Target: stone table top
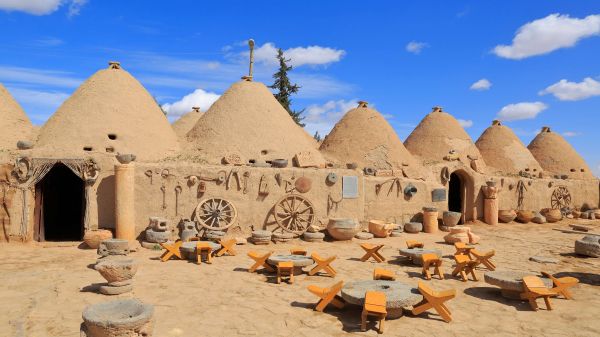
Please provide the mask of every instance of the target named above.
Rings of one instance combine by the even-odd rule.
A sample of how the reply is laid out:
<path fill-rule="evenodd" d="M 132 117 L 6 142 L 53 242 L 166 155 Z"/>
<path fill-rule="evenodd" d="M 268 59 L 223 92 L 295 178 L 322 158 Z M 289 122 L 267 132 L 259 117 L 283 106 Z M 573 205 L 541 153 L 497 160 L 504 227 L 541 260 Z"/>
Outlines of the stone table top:
<path fill-rule="evenodd" d="M 194 253 L 198 242 L 201 242 L 209 244 L 213 250 L 214 251 L 215 251 L 221 248 L 221 245 L 217 243 L 210 241 L 187 241 L 189 242 L 184 242 L 180 248 L 181 251 L 185 251 L 187 253 Z"/>
<path fill-rule="evenodd" d="M 416 264 L 421 265 L 422 263 L 422 255 L 424 254 L 431 253 L 435 254 L 439 257 L 443 256 L 442 255 L 442 251 L 438 249 L 410 248 L 404 248 L 399 250 L 400 254 L 400 255 L 405 256 L 411 259 Z"/>
<path fill-rule="evenodd" d="M 489 271 L 484 274 L 484 278 L 486 283 L 496 286 L 504 290 L 508 290 L 518 292 L 522 292 L 524 291 L 522 279 L 525 276 L 538 276 L 534 273 L 530 272 L 512 271 L 507 271 L 498 270 L 494 271 Z M 548 288 L 552 288 L 553 284 L 551 280 L 546 278 L 541 278 L 545 284 Z"/>
<path fill-rule="evenodd" d="M 302 255 L 294 255 L 289 254 L 285 255 L 278 255 L 272 256 L 268 258 L 267 262 L 272 265 L 276 265 L 280 262 L 285 262 L 290 261 L 294 263 L 294 267 L 305 267 L 313 264 L 314 260 L 311 257 Z"/>
<path fill-rule="evenodd" d="M 364 281 L 355 281 L 347 283 L 344 285 L 341 291 L 342 298 L 348 303 L 356 305 L 364 305 L 365 293 L 368 291 L 378 291 L 384 293 L 386 297 L 386 307 L 389 309 L 395 309 L 417 305 L 422 299 L 422 297 L 417 288 L 415 288 L 407 284 L 395 281 L 375 280 L 366 280 Z"/>

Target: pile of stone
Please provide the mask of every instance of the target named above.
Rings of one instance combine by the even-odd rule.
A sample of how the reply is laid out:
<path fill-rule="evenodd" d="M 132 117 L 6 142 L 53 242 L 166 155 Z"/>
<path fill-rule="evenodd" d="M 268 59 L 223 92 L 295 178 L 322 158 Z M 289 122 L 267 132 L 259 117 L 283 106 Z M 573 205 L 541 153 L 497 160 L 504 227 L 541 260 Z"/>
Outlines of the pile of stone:
<path fill-rule="evenodd" d="M 581 212 L 580 218 L 583 219 L 587 219 L 591 220 L 600 219 L 600 210 L 587 210 L 589 211 Z"/>
<path fill-rule="evenodd" d="M 150 222 L 145 232 L 145 238 L 142 244 L 143 247 L 152 246 L 156 244 L 164 243 L 170 240 L 171 236 L 171 232 L 169 229 L 169 224 L 168 220 L 163 218 L 157 217 L 150 217 Z"/>
<path fill-rule="evenodd" d="M 252 232 L 252 236 L 249 241 L 254 244 L 257 245 L 267 245 L 270 243 L 272 235 L 272 232 L 271 232 L 267 230 L 256 230 Z"/>
<path fill-rule="evenodd" d="M 179 225 L 180 231 L 179 236 L 182 241 L 188 241 L 192 238 L 194 238 L 198 236 L 198 231 L 196 227 L 196 222 L 192 221 L 186 219 L 181 221 Z"/>
<path fill-rule="evenodd" d="M 397 224 L 393 231 L 390 233 L 390 237 L 401 237 L 403 232 L 403 226 L 401 224 Z"/>
<path fill-rule="evenodd" d="M 308 242 L 320 242 L 324 240 L 325 236 L 325 235 L 322 231 L 321 233 L 321 228 L 315 225 L 310 225 L 312 226 L 309 226 L 306 232 L 302 234 L 302 239 Z"/>
<path fill-rule="evenodd" d="M 217 242 L 225 237 L 226 233 L 227 232 L 222 231 L 210 230 L 205 232 L 204 237 L 208 240 L 215 242 Z"/>

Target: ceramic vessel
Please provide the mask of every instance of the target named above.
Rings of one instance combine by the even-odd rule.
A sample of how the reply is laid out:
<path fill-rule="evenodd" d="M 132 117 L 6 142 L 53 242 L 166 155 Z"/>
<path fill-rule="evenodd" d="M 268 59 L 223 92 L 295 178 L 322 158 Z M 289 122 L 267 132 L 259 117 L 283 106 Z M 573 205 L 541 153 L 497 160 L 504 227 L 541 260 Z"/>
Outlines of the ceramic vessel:
<path fill-rule="evenodd" d="M 499 210 L 498 215 L 498 219 L 503 223 L 509 223 L 513 221 L 514 221 L 517 216 L 516 212 L 513 210 Z"/>
<path fill-rule="evenodd" d="M 371 220 L 369 223 L 369 232 L 373 234 L 375 237 L 380 238 L 384 238 L 388 237 L 395 228 L 396 224 L 391 223 L 387 223 L 383 221 L 379 220 Z"/>
<path fill-rule="evenodd" d="M 343 241 L 351 240 L 360 230 L 360 224 L 353 219 L 341 218 L 334 218 L 329 220 L 327 227 L 327 230 L 330 236 L 336 240 Z"/>
<path fill-rule="evenodd" d="M 113 238 L 113 236 L 111 231 L 103 229 L 98 229 L 94 230 L 90 230 L 86 231 L 84 235 L 83 240 L 89 248 L 93 249 L 97 249 L 99 246 L 101 241 Z"/>
<path fill-rule="evenodd" d="M 444 212 L 443 213 L 443 222 L 445 226 L 449 227 L 453 227 L 457 225 L 461 219 L 462 215 L 462 213 L 458 212 L 446 211 Z"/>
<path fill-rule="evenodd" d="M 517 212 L 517 220 L 522 223 L 528 223 L 532 221 L 535 216 L 535 212 L 526 210 L 520 210 L 518 211 Z"/>

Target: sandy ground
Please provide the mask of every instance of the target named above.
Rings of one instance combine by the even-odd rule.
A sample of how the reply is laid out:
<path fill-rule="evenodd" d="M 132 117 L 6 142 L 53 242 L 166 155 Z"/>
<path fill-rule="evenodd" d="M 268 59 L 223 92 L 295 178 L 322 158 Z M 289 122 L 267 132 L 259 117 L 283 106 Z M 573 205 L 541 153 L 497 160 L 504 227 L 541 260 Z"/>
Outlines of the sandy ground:
<path fill-rule="evenodd" d="M 562 233 L 551 228 L 568 228 L 566 222 L 559 225 L 507 224 L 490 227 L 484 224 L 470 225 L 482 238 L 480 250 L 495 249 L 497 254 L 494 260 L 500 269 L 529 271 L 535 274 L 543 269 L 555 273 L 562 272 L 578 277 L 581 282 L 573 292 L 576 300 L 553 299 L 555 310 L 532 312 L 526 302 L 506 300 L 500 297 L 498 290 L 483 281 L 483 270 L 478 270 L 481 281 L 464 283 L 450 276 L 453 247 L 441 243 L 443 234 L 406 234 L 402 237 L 370 240 L 374 243 L 384 243 L 383 255 L 389 260 L 383 264 L 357 261 L 363 253 L 357 242 L 314 243 L 298 242 L 265 246 L 237 246 L 238 256 L 216 258 L 213 265 L 198 265 L 185 261 L 171 261 L 164 263 L 157 260 L 161 252 L 144 249 L 130 255 L 140 262 L 133 293 L 116 296 L 123 298 L 135 297 L 155 305 L 155 336 L 231 336 L 246 335 L 305 336 L 377 335 L 373 329 L 363 333 L 359 331 L 360 309 L 328 310 L 324 313 L 313 311 L 312 307 L 317 299 L 305 289 L 308 284 L 327 286 L 339 280 L 371 280 L 373 268 L 379 266 L 396 271 L 399 281 L 415 285 L 421 279 L 419 267 L 409 265 L 397 255 L 407 238 L 422 240 L 427 246 L 440 248 L 444 253 L 444 269 L 448 279 L 429 281 L 435 289 L 457 288 L 457 297 L 448 303 L 454 319 L 450 324 L 445 323 L 434 313 L 414 317 L 408 314 L 399 319 L 386 321 L 385 336 L 600 336 L 600 259 L 580 258 L 573 255 L 574 241 L 584 235 Z M 97 286 L 105 280 L 89 266 L 96 260 L 96 251 L 67 247 L 45 247 L 38 245 L 3 244 L 0 250 L 0 336 L 78 336 L 82 310 L 88 305 L 114 299 L 96 292 Z M 303 246 L 324 256 L 335 254 L 339 258 L 333 263 L 339 274 L 335 279 L 319 276 L 298 275 L 294 284 L 275 284 L 273 278 L 263 274 L 250 274 L 246 270 L 253 262 L 245 255 L 250 250 L 286 253 L 292 246 Z M 527 260 L 533 254 L 559 258 L 560 263 L 544 265 Z"/>

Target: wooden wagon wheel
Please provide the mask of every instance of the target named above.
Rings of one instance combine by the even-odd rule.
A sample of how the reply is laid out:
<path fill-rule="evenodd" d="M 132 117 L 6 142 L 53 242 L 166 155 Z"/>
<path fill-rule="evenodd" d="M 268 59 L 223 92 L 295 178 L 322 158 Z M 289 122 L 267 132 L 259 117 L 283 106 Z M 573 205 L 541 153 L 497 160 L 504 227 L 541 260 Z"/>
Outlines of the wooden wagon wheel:
<path fill-rule="evenodd" d="M 234 205 L 226 199 L 218 198 L 210 198 L 204 200 L 199 203 L 196 209 L 195 214 L 197 220 L 201 226 L 207 229 L 221 231 L 226 229 L 233 225 L 237 218 L 237 211 Z"/>
<path fill-rule="evenodd" d="M 567 207 L 571 205 L 571 196 L 569 190 L 564 186 L 558 186 L 553 192 L 551 198 L 551 205 L 553 209 L 561 209 L 565 207 Z"/>
<path fill-rule="evenodd" d="M 313 223 L 315 219 L 315 212 L 313 204 L 305 198 L 296 194 L 290 194 L 280 199 L 274 206 L 274 216 L 278 226 L 285 231 L 299 235 L 303 234 Z"/>

